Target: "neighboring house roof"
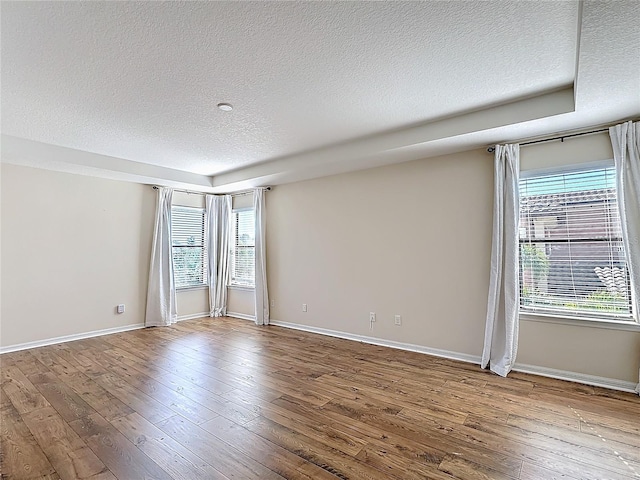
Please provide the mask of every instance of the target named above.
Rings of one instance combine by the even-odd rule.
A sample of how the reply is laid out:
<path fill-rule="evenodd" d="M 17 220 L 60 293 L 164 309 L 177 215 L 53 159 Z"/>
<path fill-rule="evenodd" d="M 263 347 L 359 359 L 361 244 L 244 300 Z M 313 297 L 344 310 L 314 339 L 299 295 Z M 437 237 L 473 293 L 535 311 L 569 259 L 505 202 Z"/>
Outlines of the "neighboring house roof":
<path fill-rule="evenodd" d="M 606 189 L 598 189 L 586 191 L 552 194 L 538 195 L 522 197 L 520 201 L 521 208 L 531 214 L 550 214 L 554 215 L 564 212 L 568 206 L 577 204 L 598 203 L 602 203 L 616 200 L 616 192 L 615 188 L 608 188 Z"/>

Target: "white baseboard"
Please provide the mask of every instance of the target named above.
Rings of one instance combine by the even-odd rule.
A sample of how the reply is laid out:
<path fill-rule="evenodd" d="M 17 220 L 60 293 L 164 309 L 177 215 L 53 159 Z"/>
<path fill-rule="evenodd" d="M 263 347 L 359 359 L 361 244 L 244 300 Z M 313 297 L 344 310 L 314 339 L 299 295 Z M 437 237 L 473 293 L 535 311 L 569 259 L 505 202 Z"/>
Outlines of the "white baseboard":
<path fill-rule="evenodd" d="M 415 352 L 480 365 L 482 357 L 462 353 L 443 350 L 417 345 L 337 331 L 321 328 L 275 320 L 271 320 L 270 325 L 293 329 L 355 341 Z M 610 378 L 529 365 L 516 364 L 513 369 L 515 371 L 595 386 L 622 391 L 636 393 L 636 383 Z"/>
<path fill-rule="evenodd" d="M 198 313 L 180 316 L 177 317 L 177 322 L 188 320 L 199 319 L 199 318 L 208 317 L 210 316 L 209 312 L 201 312 L 203 313 Z"/>
<path fill-rule="evenodd" d="M 226 316 L 241 319 L 255 322 L 255 315 L 251 315 L 234 312 L 227 312 Z"/>
<path fill-rule="evenodd" d="M 144 323 L 138 323 L 124 326 L 98 330 L 83 333 L 64 336 L 41 340 L 19 344 L 4 347 L 0 347 L 0 354 L 7 353 L 50 345 L 78 340 L 105 335 L 140 329 L 144 328 Z"/>

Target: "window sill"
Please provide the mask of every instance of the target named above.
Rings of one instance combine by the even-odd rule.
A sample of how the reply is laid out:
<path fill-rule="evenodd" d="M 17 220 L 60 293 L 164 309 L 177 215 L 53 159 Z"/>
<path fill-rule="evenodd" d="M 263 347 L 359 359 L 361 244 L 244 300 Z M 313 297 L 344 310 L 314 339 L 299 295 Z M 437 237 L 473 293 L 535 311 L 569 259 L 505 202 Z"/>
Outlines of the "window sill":
<path fill-rule="evenodd" d="M 583 318 L 565 317 L 557 315 L 547 315 L 536 313 L 526 313 L 520 313 L 519 317 L 521 321 L 526 321 L 548 323 L 574 326 L 596 328 L 615 330 L 622 330 L 640 332 L 640 323 L 634 320 L 629 321 L 613 320 L 602 320 L 587 318 Z"/>
<path fill-rule="evenodd" d="M 177 287 L 176 289 L 176 292 L 190 291 L 195 290 L 208 289 L 208 286 L 206 285 L 198 285 L 196 286 Z"/>
<path fill-rule="evenodd" d="M 240 285 L 230 284 L 232 285 L 227 285 L 228 290 L 229 289 L 247 291 L 254 291 L 256 287 L 252 286 Z"/>

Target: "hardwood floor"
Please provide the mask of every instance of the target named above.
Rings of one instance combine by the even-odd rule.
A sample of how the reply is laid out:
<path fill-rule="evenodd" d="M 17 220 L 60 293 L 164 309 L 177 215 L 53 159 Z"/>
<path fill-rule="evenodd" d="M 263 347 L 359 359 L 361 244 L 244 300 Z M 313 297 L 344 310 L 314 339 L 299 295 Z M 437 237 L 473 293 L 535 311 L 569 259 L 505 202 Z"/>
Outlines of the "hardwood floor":
<path fill-rule="evenodd" d="M 145 329 L 1 355 L 1 478 L 94 479 L 337 479 L 640 479 L 640 399 L 634 395 L 517 373 L 503 379 L 469 364 L 275 327 L 257 327 L 247 321 L 226 318 L 185 321 L 171 327 Z"/>

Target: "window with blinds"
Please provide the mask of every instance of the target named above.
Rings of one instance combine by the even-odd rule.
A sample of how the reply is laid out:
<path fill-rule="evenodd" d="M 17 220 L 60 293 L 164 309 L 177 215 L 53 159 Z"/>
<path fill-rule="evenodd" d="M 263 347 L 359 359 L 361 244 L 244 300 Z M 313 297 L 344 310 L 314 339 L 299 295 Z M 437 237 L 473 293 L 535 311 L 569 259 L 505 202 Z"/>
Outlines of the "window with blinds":
<path fill-rule="evenodd" d="M 536 176 L 521 179 L 519 184 L 520 198 L 519 236 L 520 248 L 519 268 L 522 312 L 528 312 L 591 319 L 632 320 L 631 289 L 625 258 L 617 201 L 615 169 L 610 167 Z"/>
<path fill-rule="evenodd" d="M 205 239 L 206 223 L 205 209 L 180 206 L 173 206 L 171 211 L 172 243 L 172 253 L 175 284 L 176 288 L 184 288 L 202 286 L 207 285 L 207 256 Z"/>
<path fill-rule="evenodd" d="M 231 257 L 230 280 L 231 285 L 253 287 L 255 284 L 255 215 L 253 209 L 239 209 L 233 210 L 232 219 L 232 237 L 231 242 L 232 246 Z"/>

